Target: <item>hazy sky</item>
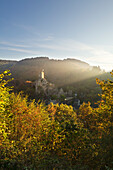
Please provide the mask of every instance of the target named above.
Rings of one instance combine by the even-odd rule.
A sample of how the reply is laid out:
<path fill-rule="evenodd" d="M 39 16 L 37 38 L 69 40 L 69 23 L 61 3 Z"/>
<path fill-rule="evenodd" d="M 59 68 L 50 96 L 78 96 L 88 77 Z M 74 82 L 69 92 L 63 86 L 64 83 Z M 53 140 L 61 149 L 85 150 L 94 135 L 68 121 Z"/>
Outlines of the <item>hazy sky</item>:
<path fill-rule="evenodd" d="M 19 60 L 23 58 L 33 57 L 40 56 L 47 56 L 51 58 L 59 59 L 68 58 L 74 58 L 79 59 L 88 63 L 92 65 L 99 65 L 107 70 L 113 69 L 113 0 L 0 0 L 0 59 L 14 59 Z"/>

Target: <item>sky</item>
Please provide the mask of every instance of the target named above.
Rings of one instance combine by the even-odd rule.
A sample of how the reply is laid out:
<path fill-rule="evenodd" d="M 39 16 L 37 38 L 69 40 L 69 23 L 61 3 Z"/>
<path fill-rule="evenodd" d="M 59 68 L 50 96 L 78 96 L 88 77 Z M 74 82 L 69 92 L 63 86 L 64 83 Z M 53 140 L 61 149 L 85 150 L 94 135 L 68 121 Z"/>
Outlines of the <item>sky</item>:
<path fill-rule="evenodd" d="M 0 59 L 20 60 L 26 58 L 45 56 L 54 59 L 75 58 L 86 62 L 91 65 L 95 65 L 99 66 L 107 71 L 113 70 L 113 0 L 0 0 Z"/>

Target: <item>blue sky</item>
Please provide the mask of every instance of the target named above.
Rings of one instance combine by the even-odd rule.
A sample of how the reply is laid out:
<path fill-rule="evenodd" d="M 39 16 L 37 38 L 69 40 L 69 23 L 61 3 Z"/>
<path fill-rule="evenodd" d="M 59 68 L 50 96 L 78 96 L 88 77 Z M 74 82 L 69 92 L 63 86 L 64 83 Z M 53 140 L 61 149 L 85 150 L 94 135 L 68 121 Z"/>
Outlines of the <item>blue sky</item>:
<path fill-rule="evenodd" d="M 35 57 L 40 56 L 46 56 L 50 58 L 58 59 L 71 58 L 79 59 L 88 63 L 91 65 L 98 65 L 107 70 L 111 70 L 113 67 L 113 0 L 0 0 L 0 59 L 14 59 L 19 60 L 25 58 Z"/>

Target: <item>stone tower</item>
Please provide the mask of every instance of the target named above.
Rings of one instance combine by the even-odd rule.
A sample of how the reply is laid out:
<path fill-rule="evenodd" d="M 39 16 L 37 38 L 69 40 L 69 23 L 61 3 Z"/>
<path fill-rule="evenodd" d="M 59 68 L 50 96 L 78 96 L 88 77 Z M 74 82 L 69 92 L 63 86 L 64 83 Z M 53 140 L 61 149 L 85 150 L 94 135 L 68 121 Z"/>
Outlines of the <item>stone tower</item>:
<path fill-rule="evenodd" d="M 44 68 L 40 73 L 39 77 L 42 79 L 44 79 Z"/>

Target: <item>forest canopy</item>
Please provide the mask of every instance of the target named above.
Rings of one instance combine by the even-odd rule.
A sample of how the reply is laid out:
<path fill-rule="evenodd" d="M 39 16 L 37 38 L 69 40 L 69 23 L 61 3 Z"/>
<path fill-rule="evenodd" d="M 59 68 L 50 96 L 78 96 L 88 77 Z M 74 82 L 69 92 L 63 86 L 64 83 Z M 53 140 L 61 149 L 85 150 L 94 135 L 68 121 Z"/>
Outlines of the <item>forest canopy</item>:
<path fill-rule="evenodd" d="M 12 91 L 12 87 L 9 87 L 8 83 L 11 79 L 5 78 L 10 76 L 10 71 L 4 71 L 0 76 L 0 168 L 3 169 L 67 169 L 108 169 L 113 168 L 113 143 L 112 145 L 113 137 L 113 80 L 102 81 L 98 79 L 96 80 L 100 87 L 102 91 L 101 98 L 98 102 L 98 107 L 96 108 L 91 107 L 90 102 L 82 104 L 79 109 L 75 111 L 72 106 L 61 104 L 56 104 L 50 103 L 48 106 L 41 102 L 37 102 L 36 104 L 36 100 L 28 101 L 27 96 L 23 96 L 23 93 L 16 94 Z M 111 80 L 113 75 L 113 72 L 111 72 Z"/>

